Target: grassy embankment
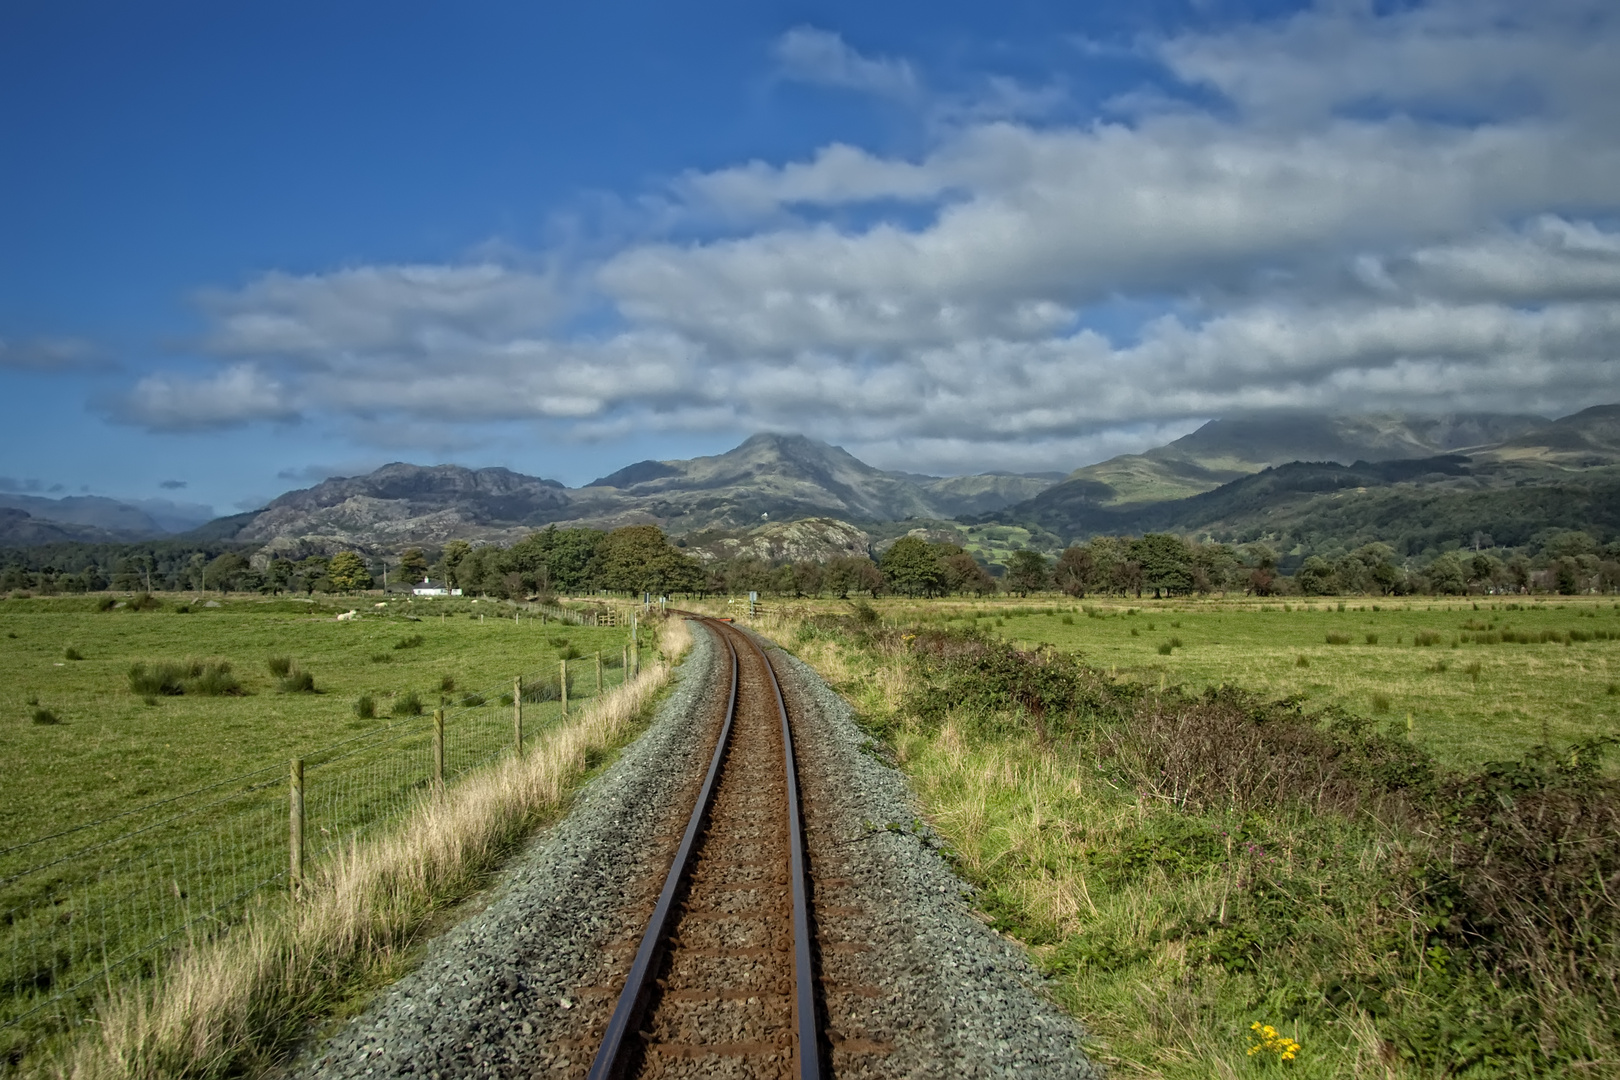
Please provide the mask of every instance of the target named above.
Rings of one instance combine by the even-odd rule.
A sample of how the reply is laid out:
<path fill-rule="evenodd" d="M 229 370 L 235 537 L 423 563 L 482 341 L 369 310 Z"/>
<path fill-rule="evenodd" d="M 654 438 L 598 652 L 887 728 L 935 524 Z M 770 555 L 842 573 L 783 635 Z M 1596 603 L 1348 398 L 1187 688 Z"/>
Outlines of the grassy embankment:
<path fill-rule="evenodd" d="M 865 619 L 793 612 L 773 629 L 856 703 L 869 727 L 910 776 L 926 814 L 951 844 L 962 871 L 981 886 L 980 905 L 1001 929 L 1024 941 L 1055 980 L 1057 995 L 1094 1033 L 1093 1052 L 1125 1076 L 1240 1076 L 1283 1068 L 1305 1077 L 1595 1075 L 1620 1067 L 1616 983 L 1620 929 L 1620 795 L 1595 763 L 1598 747 L 1572 752 L 1566 744 L 1616 733 L 1620 617 L 1611 599 L 1518 607 L 1420 601 L 1293 604 L 1098 604 L 1092 618 L 1077 604 L 886 604 Z M 1572 644 L 1464 644 L 1462 635 L 1502 632 L 1577 631 Z M 1560 752 L 1523 756 L 1546 733 Z M 1413 644 L 1422 632 L 1441 636 L 1437 645 Z M 1251 1025 L 1278 1029 L 1269 1043 Z"/>
<path fill-rule="evenodd" d="M 449 675 L 459 688 L 503 685 L 510 672 L 549 668 L 560 650 L 617 654 L 626 632 L 495 618 L 478 619 L 480 604 L 441 604 L 425 608 L 446 617 L 419 621 L 397 616 L 337 624 L 330 608 L 311 618 L 307 606 L 243 598 L 215 608 L 95 611 L 94 600 L 8 601 L 0 610 L 8 680 L 19 700 L 12 721 L 24 782 L 8 787 L 7 824 L 19 838 L 41 833 L 36 820 L 57 827 L 135 807 L 171 790 L 285 757 L 386 720 L 358 718 L 355 698 L 370 693 L 385 717 L 390 697 L 414 691 L 431 704 Z M 97 1020 L 103 1038 L 79 1042 L 61 1058 L 35 1056 L 28 1068 L 62 1069 L 78 1075 L 211 1075 L 254 1068 L 274 1058 L 310 1019 L 397 970 L 424 924 L 477 885 L 523 835 L 560 810 L 582 776 L 633 731 L 669 668 L 659 663 L 634 684 L 584 704 L 568 721 L 537 715 L 558 706 L 530 705 L 536 736 L 522 764 L 510 760 L 450 788 L 447 797 L 426 803 L 398 827 L 317 865 L 309 901 L 290 911 L 282 902 L 257 905 L 245 927 L 185 954 L 157 982 L 118 994 Z M 228 661 L 241 676 L 243 696 L 159 696 L 153 705 L 127 685 L 130 664 L 201 655 Z M 313 673 L 318 694 L 279 692 L 265 656 L 293 657 L 298 669 Z M 663 643 L 667 655 L 685 648 L 684 627 L 672 623 Z M 44 707 L 62 722 L 41 724 L 33 716 Z"/>

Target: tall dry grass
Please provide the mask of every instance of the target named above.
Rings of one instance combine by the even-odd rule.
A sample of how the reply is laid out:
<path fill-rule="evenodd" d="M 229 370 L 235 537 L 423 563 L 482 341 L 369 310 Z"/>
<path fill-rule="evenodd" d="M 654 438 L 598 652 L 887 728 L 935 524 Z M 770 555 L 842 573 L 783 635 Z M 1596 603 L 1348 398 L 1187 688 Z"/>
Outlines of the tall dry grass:
<path fill-rule="evenodd" d="M 394 832 L 353 846 L 315 871 L 300 901 L 266 906 L 220 937 L 195 943 L 178 954 L 152 984 L 111 992 L 100 1011 L 95 1036 L 83 1038 L 35 1073 L 72 1079 L 206 1077 L 259 1072 L 286 1055 L 314 1020 L 360 987 L 392 971 L 434 913 L 470 893 L 535 827 L 557 816 L 593 765 L 631 736 L 692 639 L 684 620 L 668 619 L 661 630 L 659 660 L 537 741 L 521 759 L 511 758 L 421 803 Z"/>

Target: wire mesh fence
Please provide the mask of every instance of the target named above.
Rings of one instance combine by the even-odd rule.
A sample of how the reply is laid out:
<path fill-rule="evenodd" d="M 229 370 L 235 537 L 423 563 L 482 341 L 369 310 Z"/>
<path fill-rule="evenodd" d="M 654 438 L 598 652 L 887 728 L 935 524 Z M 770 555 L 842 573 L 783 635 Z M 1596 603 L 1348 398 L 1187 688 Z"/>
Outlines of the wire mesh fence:
<path fill-rule="evenodd" d="M 576 708 L 624 683 L 634 670 L 625 653 L 575 658 L 490 688 L 444 695 L 438 708 L 395 719 L 345 740 L 305 752 L 292 768 L 281 762 L 54 833 L 0 848 L 0 1067 L 17 1060 L 30 1044 L 84 1022 L 98 996 L 123 983 L 152 976 L 175 945 L 207 937 L 237 919 L 250 904 L 267 902 L 289 888 L 299 869 L 400 818 L 437 784 L 449 785 L 541 735 Z"/>

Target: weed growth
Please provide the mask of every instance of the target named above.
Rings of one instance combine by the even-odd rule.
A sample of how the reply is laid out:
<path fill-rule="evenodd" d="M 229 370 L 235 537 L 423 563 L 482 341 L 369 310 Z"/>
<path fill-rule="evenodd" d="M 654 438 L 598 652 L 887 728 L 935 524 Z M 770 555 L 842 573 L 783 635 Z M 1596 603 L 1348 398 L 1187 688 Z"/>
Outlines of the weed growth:
<path fill-rule="evenodd" d="M 236 696 L 244 692 L 228 660 L 192 660 L 180 662 L 137 662 L 126 672 L 130 691 L 143 696 L 178 696 L 184 694 L 203 696 Z"/>

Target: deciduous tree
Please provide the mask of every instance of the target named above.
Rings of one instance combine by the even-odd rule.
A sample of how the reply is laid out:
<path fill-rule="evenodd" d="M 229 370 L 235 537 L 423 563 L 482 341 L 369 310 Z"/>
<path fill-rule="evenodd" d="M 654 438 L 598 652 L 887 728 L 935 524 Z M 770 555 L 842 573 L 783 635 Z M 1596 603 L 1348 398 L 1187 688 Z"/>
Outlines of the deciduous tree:
<path fill-rule="evenodd" d="M 371 588 L 372 578 L 362 558 L 354 551 L 343 551 L 332 557 L 327 567 L 326 576 L 333 589 L 346 594 Z"/>

